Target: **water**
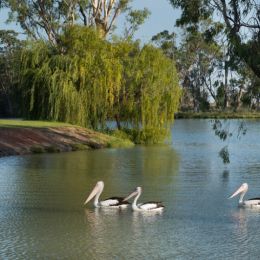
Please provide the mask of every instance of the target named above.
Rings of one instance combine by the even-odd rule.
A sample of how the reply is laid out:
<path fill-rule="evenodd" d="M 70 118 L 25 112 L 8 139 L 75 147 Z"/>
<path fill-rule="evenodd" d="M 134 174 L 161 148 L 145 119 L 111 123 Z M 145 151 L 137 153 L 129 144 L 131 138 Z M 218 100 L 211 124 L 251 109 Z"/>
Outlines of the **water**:
<path fill-rule="evenodd" d="M 240 140 L 233 138 L 228 142 L 231 155 L 231 163 L 225 167 L 217 155 L 219 150 L 223 145 L 212 133 L 209 120 L 176 120 L 173 130 L 173 143 L 169 146 L 136 147 L 129 149 L 107 149 L 91 151 L 0 158 L 0 259 L 258 259 L 260 254 L 260 234 L 259 230 L 260 220 L 260 211 L 246 210 L 237 207 L 237 199 L 228 200 L 227 197 L 245 181 L 250 185 L 247 197 L 260 196 L 260 121 L 247 121 L 248 133 Z M 129 209 L 120 211 L 96 209 L 91 204 L 83 208 L 83 203 L 98 179 L 106 182 L 102 199 L 113 195 L 125 196 L 137 186 L 143 186 L 143 193 L 139 201 L 162 200 L 167 208 L 162 214 L 152 214 L 134 213 Z M 237 121 L 232 121 L 233 127 Z"/>

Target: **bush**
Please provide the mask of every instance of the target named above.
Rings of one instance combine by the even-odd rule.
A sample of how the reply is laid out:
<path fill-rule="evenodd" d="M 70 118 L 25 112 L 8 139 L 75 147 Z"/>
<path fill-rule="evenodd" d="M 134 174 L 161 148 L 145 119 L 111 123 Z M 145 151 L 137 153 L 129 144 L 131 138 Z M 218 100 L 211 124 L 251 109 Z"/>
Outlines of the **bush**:
<path fill-rule="evenodd" d="M 37 154 L 40 153 L 44 153 L 45 152 L 45 148 L 41 146 L 37 145 L 33 145 L 35 146 L 30 147 L 30 151 L 33 153 Z"/>

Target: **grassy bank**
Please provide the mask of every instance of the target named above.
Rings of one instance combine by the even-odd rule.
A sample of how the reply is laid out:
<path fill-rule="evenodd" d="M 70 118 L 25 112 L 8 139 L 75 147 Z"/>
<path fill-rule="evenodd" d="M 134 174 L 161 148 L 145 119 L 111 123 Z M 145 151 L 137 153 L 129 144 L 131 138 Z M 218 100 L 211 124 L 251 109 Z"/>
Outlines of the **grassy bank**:
<path fill-rule="evenodd" d="M 0 156 L 15 155 L 23 154 L 59 152 L 81 150 L 103 148 L 109 147 L 107 148 L 129 147 L 134 145 L 130 140 L 121 138 L 114 136 L 105 134 L 81 127 L 63 123 L 54 122 L 38 121 L 16 120 L 0 120 Z"/>
<path fill-rule="evenodd" d="M 240 119 L 244 118 L 253 119 L 260 119 L 260 112 L 254 112 L 248 111 L 244 112 L 240 111 L 239 112 L 227 111 L 215 111 L 213 112 L 180 112 L 176 113 L 175 118 L 178 119 L 193 119 L 191 118 L 202 119 L 212 118 L 219 119 Z"/>
<path fill-rule="evenodd" d="M 0 119 L 0 127 L 29 127 L 36 128 L 53 127 L 57 127 L 72 126 L 71 124 L 65 123 L 56 122 L 42 121 L 23 120 L 19 119 Z"/>

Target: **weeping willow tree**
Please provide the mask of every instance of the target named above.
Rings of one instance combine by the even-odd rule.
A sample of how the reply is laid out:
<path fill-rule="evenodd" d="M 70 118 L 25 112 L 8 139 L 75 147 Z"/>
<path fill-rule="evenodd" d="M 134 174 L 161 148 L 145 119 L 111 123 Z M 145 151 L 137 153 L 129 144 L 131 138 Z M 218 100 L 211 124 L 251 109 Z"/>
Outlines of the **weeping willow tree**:
<path fill-rule="evenodd" d="M 22 54 L 21 59 L 22 63 L 21 70 L 21 85 L 23 96 L 23 110 L 25 117 L 32 119 L 41 119 L 67 122 L 97 129 L 104 129 L 108 120 L 115 119 L 119 128 L 123 126 L 123 130 L 131 133 L 135 141 L 139 143 L 159 142 L 160 136 L 165 136 L 174 118 L 174 112 L 177 110 L 180 96 L 180 90 L 178 86 L 178 79 L 174 64 L 158 49 L 149 45 L 142 48 L 136 43 L 130 42 L 117 42 L 111 43 L 100 38 L 95 31 L 85 28 L 75 26 L 66 29 L 64 33 L 59 40 L 59 45 L 54 47 L 47 42 L 40 41 L 29 44 Z"/>
<path fill-rule="evenodd" d="M 96 129 L 103 126 L 108 116 L 113 107 L 115 97 L 117 97 L 121 84 L 122 66 L 118 59 L 114 58 L 112 45 L 105 41 L 101 40 L 95 32 L 86 28 L 74 27 L 67 30 L 61 38 L 57 49 L 45 42 L 37 42 L 29 45 L 22 55 L 22 80 L 21 85 L 23 89 L 24 97 L 24 113 L 27 118 L 52 120 L 68 122 Z"/>
<path fill-rule="evenodd" d="M 118 114 L 119 118 L 127 132 L 131 131 L 133 139 L 136 143 L 157 143 L 163 140 L 168 133 L 171 125 L 174 120 L 174 113 L 177 111 L 181 94 L 178 82 L 178 78 L 176 68 L 173 61 L 165 57 L 161 50 L 150 45 L 147 45 L 140 49 L 138 45 L 124 42 L 117 45 L 120 59 L 124 68 L 122 79 L 122 86 L 120 90 L 120 98 L 115 110 Z"/>

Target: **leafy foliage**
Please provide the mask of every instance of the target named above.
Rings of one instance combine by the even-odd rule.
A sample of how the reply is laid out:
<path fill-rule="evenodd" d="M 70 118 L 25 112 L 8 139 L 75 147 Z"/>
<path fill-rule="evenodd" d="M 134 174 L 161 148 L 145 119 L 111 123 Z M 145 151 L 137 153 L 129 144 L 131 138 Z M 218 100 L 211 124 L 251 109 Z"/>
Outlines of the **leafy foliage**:
<path fill-rule="evenodd" d="M 174 58 L 174 53 L 176 50 L 175 41 L 176 35 L 177 34 L 173 33 L 170 34 L 168 30 L 165 30 L 153 36 L 151 40 L 154 43 L 160 48 L 161 48 L 166 56 L 172 59 Z"/>
<path fill-rule="evenodd" d="M 149 14 L 149 12 L 146 8 L 142 10 L 132 10 L 130 6 L 131 0 L 107 0 L 103 1 L 97 0 L 49 0 L 45 1 L 39 0 L 19 0 L 17 4 L 17 0 L 5 0 L 4 2 L 0 1 L 0 8 L 1 5 L 10 9 L 8 21 L 19 23 L 21 27 L 28 36 L 34 39 L 42 39 L 47 38 L 54 45 L 58 45 L 60 40 L 59 38 L 60 34 L 65 26 L 83 25 L 90 28 L 94 28 L 98 32 L 100 37 L 105 38 L 108 34 L 112 32 L 115 27 L 115 23 L 119 15 L 127 11 L 126 19 L 131 25 L 128 32 L 131 36 L 144 21 Z"/>
<path fill-rule="evenodd" d="M 166 58 L 160 50 L 150 45 L 146 45 L 141 50 L 137 45 L 133 45 L 126 42 L 121 42 L 118 47 L 123 56 L 122 60 L 124 69 L 123 82 L 122 88 L 120 94 L 120 101 L 116 110 L 123 123 L 124 128 L 135 128 L 131 135 L 135 136 L 134 140 L 139 143 L 143 140 L 147 143 L 154 134 L 154 142 L 158 142 L 157 138 L 161 135 L 165 136 L 166 130 L 174 119 L 174 114 L 177 110 L 181 92 L 178 86 L 178 79 L 175 67 L 171 60 Z"/>
<path fill-rule="evenodd" d="M 142 25 L 149 16 L 150 15 L 150 11 L 146 8 L 145 8 L 142 10 L 133 10 L 129 8 L 129 10 L 128 14 L 126 18 L 127 23 L 129 24 L 128 28 L 125 28 L 125 32 L 124 32 L 126 40 L 128 38 L 130 38 L 131 39 L 136 31 L 139 29 L 140 25 Z"/>
<path fill-rule="evenodd" d="M 22 87 L 23 85 L 25 115 L 30 118 L 44 119 L 69 122 L 90 127 L 97 128 L 104 123 L 108 113 L 112 108 L 113 104 L 119 90 L 120 84 L 122 67 L 117 59 L 113 59 L 113 48 L 108 42 L 102 41 L 94 31 L 85 28 L 75 27 L 67 30 L 61 38 L 61 42 L 59 48 L 55 48 L 44 42 L 37 42 L 30 45 L 24 52 L 22 56 Z"/>
<path fill-rule="evenodd" d="M 214 131 L 216 136 L 218 136 L 220 140 L 224 142 L 228 142 L 228 139 L 232 137 L 236 131 L 237 133 L 236 137 L 239 139 L 244 135 L 246 134 L 247 130 L 247 129 L 246 125 L 244 121 L 238 121 L 238 126 L 234 129 L 230 129 L 230 119 L 229 121 L 223 120 L 225 121 L 218 120 L 220 119 L 214 119 L 216 120 L 212 120 L 212 128 Z M 228 143 L 219 151 L 219 155 L 223 161 L 224 164 L 226 164 L 230 163 L 230 159 L 228 147 Z"/>
<path fill-rule="evenodd" d="M 217 19 L 225 24 L 225 31 L 231 48 L 232 56 L 237 56 L 247 64 L 252 70 L 256 76 L 260 77 L 260 15 L 259 17 L 260 9 L 259 1 L 249 0 L 230 0 L 232 1 L 224 0 L 180 0 L 170 0 L 170 1 L 174 7 L 181 8 L 182 11 L 181 18 L 177 20 L 177 26 L 189 25 L 192 28 L 197 28 L 198 24 L 203 20 L 206 20 L 210 17 Z"/>
<path fill-rule="evenodd" d="M 0 116 L 13 116 L 19 104 L 19 91 L 17 87 L 18 83 L 18 72 L 19 68 L 18 66 L 19 62 L 18 55 L 19 51 L 22 46 L 22 42 L 17 37 L 17 33 L 11 30 L 0 30 Z M 16 111 L 16 116 L 20 116 L 19 115 Z"/>
<path fill-rule="evenodd" d="M 182 41 L 179 46 L 175 51 L 175 56 L 180 77 L 180 81 L 183 88 L 185 90 L 182 101 L 182 109 L 192 109 L 196 111 L 205 111 L 209 110 L 209 99 L 216 101 L 216 85 L 219 79 L 219 68 L 223 58 L 223 54 L 220 46 L 214 39 L 208 40 L 205 34 L 206 28 L 209 26 L 213 26 L 213 23 L 210 19 L 200 24 L 199 28 L 196 30 L 190 30 L 187 27 L 184 31 Z"/>
<path fill-rule="evenodd" d="M 24 115 L 31 119 L 43 119 L 68 122 L 96 129 L 105 129 L 107 119 L 117 118 L 118 125 L 123 125 L 124 129 L 128 129 L 137 133 L 135 141 L 148 143 L 157 141 L 162 132 L 166 134 L 170 124 L 174 119 L 174 113 L 177 109 L 180 97 L 180 90 L 178 86 L 178 79 L 175 67 L 171 60 L 165 57 L 162 52 L 154 47 L 147 45 L 142 48 L 136 43 L 122 41 L 111 43 L 101 39 L 95 31 L 80 26 L 68 27 L 65 32 L 60 38 L 60 43 L 58 47 L 54 47 L 48 43 L 40 41 L 29 44 L 22 56 L 21 84 L 23 93 L 24 109 Z"/>

